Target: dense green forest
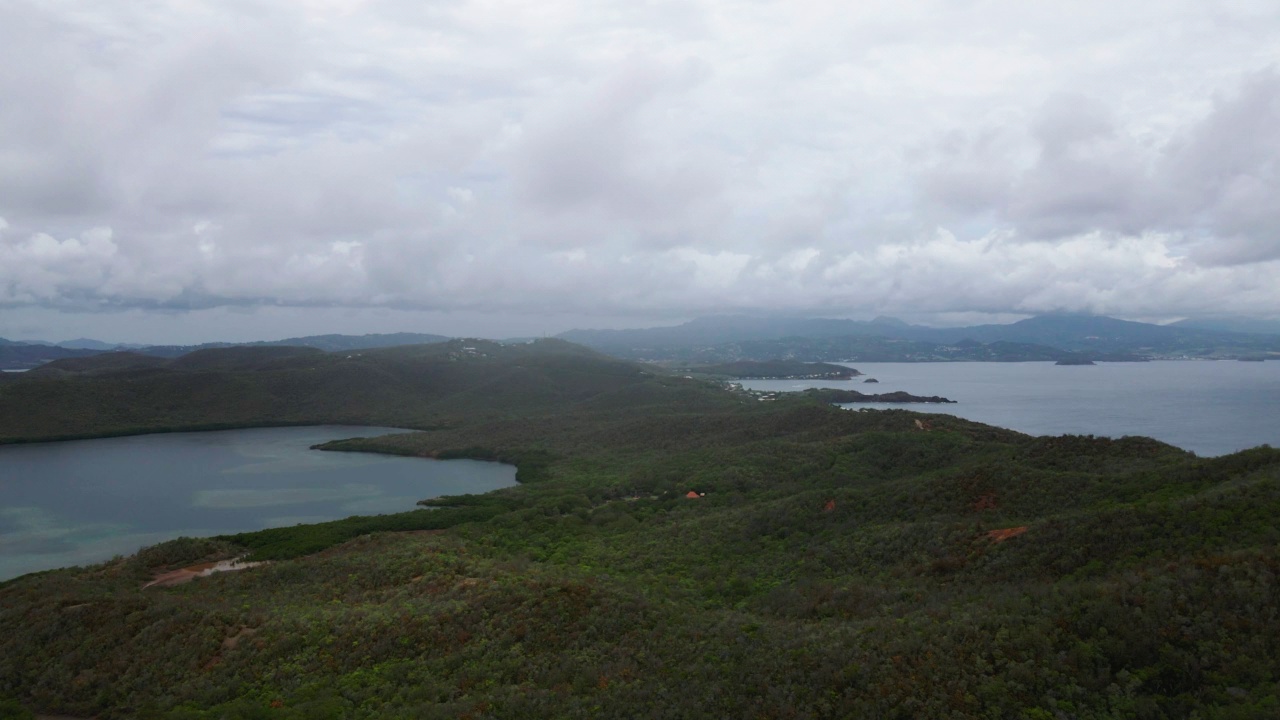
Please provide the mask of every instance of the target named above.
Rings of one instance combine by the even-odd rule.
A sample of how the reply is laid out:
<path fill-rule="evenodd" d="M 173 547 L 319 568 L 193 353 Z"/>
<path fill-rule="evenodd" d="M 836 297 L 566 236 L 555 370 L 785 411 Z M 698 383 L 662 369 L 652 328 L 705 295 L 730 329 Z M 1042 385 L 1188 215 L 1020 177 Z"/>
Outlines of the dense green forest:
<path fill-rule="evenodd" d="M 1031 437 L 946 416 L 895 410 L 842 411 L 818 396 L 798 394 L 765 404 L 706 382 L 608 358 L 560 341 L 511 346 L 456 341 L 432 346 L 337 354 L 233 349 L 158 365 L 56 368 L 0 387 L 0 439 L 9 441 L 252 424 L 351 422 L 419 428 L 417 433 L 330 443 L 326 450 L 498 459 L 518 465 L 520 485 L 488 494 L 430 499 L 431 509 L 215 538 L 174 540 L 101 565 L 40 573 L 0 584 L 0 715 L 19 709 L 105 718 L 1188 718 L 1280 717 L 1280 527 L 1280 451 L 1265 448 L 1205 459 L 1146 438 Z M 161 571 L 241 555 L 269 563 L 168 588 L 142 588 Z"/>

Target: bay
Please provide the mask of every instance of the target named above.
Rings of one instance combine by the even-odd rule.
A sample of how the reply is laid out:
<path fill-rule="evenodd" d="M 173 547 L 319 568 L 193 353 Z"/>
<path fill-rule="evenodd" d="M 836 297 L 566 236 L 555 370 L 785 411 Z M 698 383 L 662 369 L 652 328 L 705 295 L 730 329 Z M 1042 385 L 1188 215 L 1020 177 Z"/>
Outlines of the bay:
<path fill-rule="evenodd" d="M 1264 444 L 1280 447 L 1280 362 L 1198 361 L 1154 361 L 1142 363 L 1102 363 L 1092 366 L 1058 366 L 1049 362 L 1001 363 L 846 363 L 866 375 L 848 381 L 744 380 L 743 387 L 760 390 L 799 390 L 811 387 L 837 387 L 873 394 L 901 390 L 916 395 L 940 395 L 958 402 L 946 405 L 856 404 L 849 408 L 903 408 L 932 413 L 945 413 L 1034 435 L 1088 434 L 1111 437 L 1149 436 L 1204 456 L 1216 456 Z M 864 382 L 867 377 L 879 380 L 875 385 Z"/>
<path fill-rule="evenodd" d="M 50 568 L 98 562 L 179 536 L 205 536 L 415 509 L 417 500 L 442 495 L 480 493 L 516 484 L 513 465 L 465 460 L 442 461 L 371 454 L 310 450 L 312 445 L 336 439 L 404 432 L 398 429 L 345 426 L 319 426 L 176 433 L 24 445 L 0 446 L 0 580 Z"/>

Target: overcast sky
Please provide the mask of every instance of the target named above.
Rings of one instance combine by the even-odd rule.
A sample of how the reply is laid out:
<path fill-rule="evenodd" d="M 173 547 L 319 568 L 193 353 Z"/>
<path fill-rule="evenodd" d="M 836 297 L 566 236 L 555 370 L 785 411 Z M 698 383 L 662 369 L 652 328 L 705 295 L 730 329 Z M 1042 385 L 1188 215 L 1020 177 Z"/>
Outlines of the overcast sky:
<path fill-rule="evenodd" d="M 1053 311 L 1088 311 L 1149 320 L 1218 313 L 1280 316 L 1280 4 L 1274 0 L 1038 3 L 1021 0 L 768 1 L 258 0 L 3 0 L 0 14 L 0 337 L 167 342 L 258 339 L 311 333 L 413 331 L 496 336 L 665 323 L 702 314 L 762 310 L 840 317 L 892 315 L 942 324 Z"/>

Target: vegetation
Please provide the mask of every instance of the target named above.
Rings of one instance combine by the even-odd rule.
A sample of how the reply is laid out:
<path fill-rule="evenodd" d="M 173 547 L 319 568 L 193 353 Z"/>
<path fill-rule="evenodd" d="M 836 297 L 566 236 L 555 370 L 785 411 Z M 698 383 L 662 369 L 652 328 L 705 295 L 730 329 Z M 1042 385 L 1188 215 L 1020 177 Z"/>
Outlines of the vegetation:
<path fill-rule="evenodd" d="M 752 361 L 748 360 L 725 363 L 686 367 L 684 371 L 708 375 L 744 379 L 815 379 L 846 380 L 862 374 L 856 370 L 844 366 L 827 363 L 810 363 L 797 360 L 776 360 Z"/>
<path fill-rule="evenodd" d="M 0 431 L 10 440 L 36 438 L 9 414 L 43 396 L 55 410 L 32 408 L 43 428 L 69 427 L 84 434 L 156 427 L 237 421 L 352 421 L 426 428 L 422 432 L 331 443 L 326 449 L 505 460 L 518 465 L 521 485 L 483 495 L 430 499 L 432 509 L 202 540 L 182 539 L 98 566 L 41 573 L 0 585 L 0 693 L 21 708 L 108 718 L 818 718 L 1254 718 L 1280 714 L 1280 527 L 1280 451 L 1260 448 L 1209 460 L 1145 438 L 1035 438 L 946 416 L 895 410 L 849 412 L 800 393 L 762 404 L 705 383 L 602 357 L 563 342 L 506 348 L 450 343 L 347 357 L 280 357 L 247 369 L 172 369 L 26 379 L 0 386 Z M 272 563 L 164 589 L 142 589 L 143 579 L 185 564 L 245 554 Z M 239 390 L 236 399 L 191 406 L 173 388 Z"/>
<path fill-rule="evenodd" d="M 52 361 L 85 357 L 95 357 L 106 354 L 117 356 L 115 361 L 138 365 L 147 365 L 146 357 L 160 361 L 186 355 L 202 350 L 235 347 L 267 347 L 276 346 L 305 347 L 335 352 L 443 342 L 450 339 L 444 336 L 415 333 L 392 333 L 388 334 L 368 334 L 360 336 L 334 334 L 288 338 L 283 340 L 240 343 L 215 342 L 192 346 L 124 346 L 83 339 L 64 343 L 67 347 L 38 343 L 11 341 L 0 338 L 0 370 L 44 368 Z"/>
<path fill-rule="evenodd" d="M 941 396 L 917 396 L 902 391 L 874 394 L 863 393 L 854 390 L 822 388 L 803 390 L 808 397 L 821 402 L 841 404 L 862 403 L 928 403 L 947 404 L 957 402 Z"/>

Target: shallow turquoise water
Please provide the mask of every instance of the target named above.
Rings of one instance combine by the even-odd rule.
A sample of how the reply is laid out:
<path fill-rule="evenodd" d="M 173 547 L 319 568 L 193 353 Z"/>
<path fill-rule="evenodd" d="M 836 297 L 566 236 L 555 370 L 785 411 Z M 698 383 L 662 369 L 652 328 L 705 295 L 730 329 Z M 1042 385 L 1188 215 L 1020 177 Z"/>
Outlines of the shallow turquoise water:
<path fill-rule="evenodd" d="M 418 500 L 442 495 L 486 492 L 515 484 L 514 466 L 465 460 L 440 461 L 359 453 L 311 451 L 310 446 L 327 440 L 401 432 L 391 428 L 322 426 L 166 434 L 0 447 L 0 580 L 43 569 L 96 562 L 174 537 L 210 535 L 414 509 Z"/>

